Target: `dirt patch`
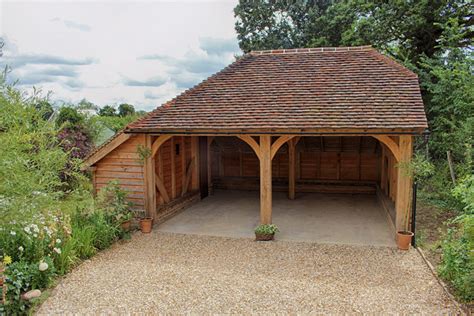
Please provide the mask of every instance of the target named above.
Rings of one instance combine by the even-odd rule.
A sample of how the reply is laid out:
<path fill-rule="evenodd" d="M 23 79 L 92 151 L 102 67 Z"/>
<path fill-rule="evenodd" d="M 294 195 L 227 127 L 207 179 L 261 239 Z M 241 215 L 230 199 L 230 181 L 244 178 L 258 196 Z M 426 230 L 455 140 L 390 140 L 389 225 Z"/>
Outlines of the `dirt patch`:
<path fill-rule="evenodd" d="M 448 221 L 456 217 L 456 212 L 441 209 L 418 200 L 416 221 L 417 239 L 417 245 L 421 247 L 425 250 L 425 254 L 427 258 L 436 269 L 438 267 L 441 261 L 441 257 L 442 253 L 441 248 L 441 242 L 447 231 L 448 225 Z"/>

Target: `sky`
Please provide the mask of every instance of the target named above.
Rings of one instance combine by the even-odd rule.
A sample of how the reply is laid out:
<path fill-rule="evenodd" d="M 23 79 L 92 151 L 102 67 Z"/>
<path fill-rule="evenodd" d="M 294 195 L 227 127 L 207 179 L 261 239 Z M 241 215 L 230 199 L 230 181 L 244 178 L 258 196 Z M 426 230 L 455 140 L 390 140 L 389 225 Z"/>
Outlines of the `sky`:
<path fill-rule="evenodd" d="M 234 24 L 233 9 L 238 2 L 225 0 L 215 1 L 106 1 L 22 1 L 0 0 L 0 35 L 5 43 L 0 63 L 2 69 L 7 65 L 12 69 L 8 76 L 9 81 L 18 80 L 17 86 L 31 92 L 33 86 L 45 93 L 52 91 L 51 100 L 57 103 L 76 103 L 84 98 L 100 106 L 124 103 L 134 104 L 137 109 L 148 110 L 155 108 L 218 71 L 233 61 L 236 54 L 242 54 L 238 46 Z"/>

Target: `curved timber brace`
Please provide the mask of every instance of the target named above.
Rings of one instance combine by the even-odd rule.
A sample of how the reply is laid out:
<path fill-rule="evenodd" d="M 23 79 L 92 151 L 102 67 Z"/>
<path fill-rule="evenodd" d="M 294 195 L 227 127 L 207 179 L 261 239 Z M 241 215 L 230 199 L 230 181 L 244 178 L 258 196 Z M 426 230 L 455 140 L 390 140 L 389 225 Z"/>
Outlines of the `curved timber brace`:
<path fill-rule="evenodd" d="M 252 137 L 248 135 L 239 135 L 237 137 L 244 141 L 252 148 L 259 159 L 260 165 L 260 220 L 261 224 L 270 224 L 272 221 L 272 160 L 282 145 L 295 137 L 291 135 L 285 135 L 281 136 L 272 144 L 270 135 L 259 135 L 259 143 Z"/>

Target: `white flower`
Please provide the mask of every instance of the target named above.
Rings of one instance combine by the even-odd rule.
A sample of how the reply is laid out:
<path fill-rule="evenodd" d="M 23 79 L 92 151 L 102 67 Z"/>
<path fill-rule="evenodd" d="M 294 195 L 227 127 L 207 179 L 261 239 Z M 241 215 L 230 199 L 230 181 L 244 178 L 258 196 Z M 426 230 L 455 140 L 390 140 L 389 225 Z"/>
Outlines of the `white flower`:
<path fill-rule="evenodd" d="M 31 227 L 32 227 L 34 232 L 39 233 L 39 228 L 36 224 L 32 224 Z"/>
<path fill-rule="evenodd" d="M 52 250 L 58 254 L 61 254 L 61 249 L 60 248 L 56 248 L 56 247 Z"/>
<path fill-rule="evenodd" d="M 56 243 L 59 243 L 57 244 L 61 243 L 61 239 L 56 239 Z"/>
<path fill-rule="evenodd" d="M 10 233 L 13 237 L 14 235 L 15 237 L 16 233 L 15 231 L 11 231 Z"/>
<path fill-rule="evenodd" d="M 24 229 L 25 232 L 29 234 L 31 233 L 30 227 L 28 226 L 27 225 Z"/>
<path fill-rule="evenodd" d="M 39 271 L 43 271 L 42 272 L 47 270 L 48 268 L 48 264 L 45 262 L 40 262 L 39 267 Z"/>
<path fill-rule="evenodd" d="M 23 250 L 25 249 L 21 246 L 17 248 L 19 249 L 18 250 L 21 252 L 25 251 Z"/>

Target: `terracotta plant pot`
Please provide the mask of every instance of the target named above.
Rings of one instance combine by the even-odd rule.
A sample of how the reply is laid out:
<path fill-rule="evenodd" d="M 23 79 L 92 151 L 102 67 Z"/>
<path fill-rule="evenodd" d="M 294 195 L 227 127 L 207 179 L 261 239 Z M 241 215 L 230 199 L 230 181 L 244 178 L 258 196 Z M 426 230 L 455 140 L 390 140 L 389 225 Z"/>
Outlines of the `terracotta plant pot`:
<path fill-rule="evenodd" d="M 403 250 L 408 250 L 410 247 L 411 242 L 412 238 L 414 235 L 414 233 L 409 231 L 398 231 L 397 234 L 397 243 L 398 249 Z"/>
<path fill-rule="evenodd" d="M 256 237 L 256 241 L 270 241 L 274 239 L 274 234 L 263 234 L 255 233 Z"/>
<path fill-rule="evenodd" d="M 140 221 L 140 228 L 143 234 L 144 233 L 150 233 L 152 229 L 153 223 L 153 219 L 150 217 L 146 217 L 148 218 L 142 218 Z"/>
<path fill-rule="evenodd" d="M 126 232 L 130 231 L 131 221 L 132 220 L 127 220 L 123 222 L 120 225 L 122 230 Z"/>

